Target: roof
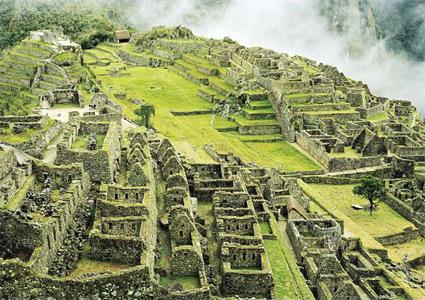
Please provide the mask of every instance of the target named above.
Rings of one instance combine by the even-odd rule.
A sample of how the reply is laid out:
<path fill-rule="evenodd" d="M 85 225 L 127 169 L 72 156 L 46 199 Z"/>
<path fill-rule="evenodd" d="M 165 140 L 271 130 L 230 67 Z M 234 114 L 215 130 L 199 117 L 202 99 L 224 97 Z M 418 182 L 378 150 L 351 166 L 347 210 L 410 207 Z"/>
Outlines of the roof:
<path fill-rule="evenodd" d="M 118 30 L 114 32 L 114 36 L 118 39 L 120 40 L 123 39 L 130 39 L 131 37 L 130 32 L 127 30 Z"/>
<path fill-rule="evenodd" d="M 291 211 L 295 211 L 301 216 L 305 219 L 308 219 L 308 215 L 304 208 L 299 204 L 299 202 L 291 197 L 287 201 L 287 208 L 288 216 Z"/>

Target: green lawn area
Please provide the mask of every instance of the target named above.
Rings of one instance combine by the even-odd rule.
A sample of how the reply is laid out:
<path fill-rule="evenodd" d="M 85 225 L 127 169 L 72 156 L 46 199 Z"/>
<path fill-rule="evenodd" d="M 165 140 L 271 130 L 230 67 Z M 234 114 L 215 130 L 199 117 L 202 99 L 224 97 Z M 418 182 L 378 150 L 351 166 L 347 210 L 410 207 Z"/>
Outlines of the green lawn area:
<path fill-rule="evenodd" d="M 263 235 L 271 234 L 271 228 L 269 223 L 267 222 L 260 222 L 259 224 L 262 236 Z"/>
<path fill-rule="evenodd" d="M 200 162 L 213 162 L 203 148 L 204 144 L 213 144 L 220 152 L 232 152 L 246 161 L 268 166 L 286 168 L 291 171 L 298 170 L 314 170 L 321 169 L 313 161 L 286 142 L 268 143 L 245 143 L 241 140 L 239 135 L 218 132 L 215 128 L 222 128 L 235 127 L 234 123 L 224 120 L 219 117 L 214 118 L 210 115 L 178 116 L 171 115 L 171 111 L 191 111 L 212 109 L 213 105 L 197 96 L 199 86 L 192 82 L 167 69 L 140 67 L 132 67 L 127 70 L 130 75 L 121 77 L 97 76 L 102 80 L 105 90 L 111 95 L 121 92 L 125 92 L 128 99 L 139 98 L 155 105 L 154 125 L 160 133 L 169 138 L 180 152 L 193 161 Z M 137 117 L 133 111 L 138 107 L 129 101 L 114 98 L 117 103 L 122 105 L 126 115 L 135 120 Z M 92 66 L 93 71 L 97 74 L 105 74 L 105 67 Z"/>
<path fill-rule="evenodd" d="M 170 284 L 174 284 L 177 283 L 181 284 L 184 290 L 189 290 L 196 289 L 200 287 L 200 282 L 198 277 L 192 276 L 183 276 L 167 277 L 161 276 L 160 279 L 160 285 L 162 286 L 166 286 Z"/>
<path fill-rule="evenodd" d="M 89 137 L 89 135 L 84 135 L 82 136 L 78 135 L 72 145 L 72 149 L 79 150 L 87 150 L 87 145 Z M 96 150 L 97 150 L 101 149 L 105 138 L 105 135 L 101 135 L 100 134 L 96 135 Z"/>
<path fill-rule="evenodd" d="M 388 116 L 387 112 L 384 112 L 380 113 L 374 116 L 368 118 L 367 120 L 371 122 L 377 122 L 385 120 L 389 119 L 388 118 Z"/>
<path fill-rule="evenodd" d="M 424 256 L 425 256 L 425 238 L 421 237 L 416 239 L 409 242 L 397 245 L 387 247 L 389 255 L 393 261 L 400 263 L 403 259 L 406 254 L 407 256 L 409 261 L 419 257 Z"/>
<path fill-rule="evenodd" d="M 76 268 L 72 273 L 67 276 L 69 278 L 73 278 L 84 274 L 93 273 L 114 272 L 130 268 L 130 265 L 121 264 L 110 262 L 99 261 L 90 259 L 87 255 L 90 250 L 89 242 L 84 243 L 84 250 L 83 250 L 81 259 L 78 262 Z"/>
<path fill-rule="evenodd" d="M 381 237 L 402 232 L 405 228 L 410 226 L 415 227 L 412 223 L 408 221 L 384 203 L 379 203 L 378 209 L 371 217 L 368 210 L 354 210 L 351 204 L 358 204 L 367 207 L 369 202 L 365 199 L 357 196 L 352 193 L 353 185 L 333 185 L 307 184 L 302 182 L 301 186 L 306 193 L 310 196 L 320 205 L 336 217 L 348 222 L 345 223 L 346 229 L 348 233 L 355 236 L 359 236 L 362 231 L 374 238 Z M 351 222 L 355 223 L 354 227 L 351 226 Z"/>

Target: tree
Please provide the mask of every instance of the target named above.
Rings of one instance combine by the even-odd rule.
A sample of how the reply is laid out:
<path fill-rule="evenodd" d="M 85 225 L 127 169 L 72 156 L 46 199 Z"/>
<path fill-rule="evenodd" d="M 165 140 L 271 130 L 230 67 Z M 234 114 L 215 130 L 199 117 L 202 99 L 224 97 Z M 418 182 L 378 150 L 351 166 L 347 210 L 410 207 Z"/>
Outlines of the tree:
<path fill-rule="evenodd" d="M 154 106 L 150 104 L 144 103 L 145 104 L 141 104 L 139 108 L 135 110 L 135 112 L 140 118 L 138 121 L 139 125 L 144 126 L 148 128 L 150 127 L 150 123 L 151 117 L 155 115 L 155 108 Z"/>
<path fill-rule="evenodd" d="M 366 176 L 361 179 L 361 183 L 353 188 L 353 194 L 366 198 L 369 202 L 370 215 L 372 215 L 373 211 L 376 207 L 379 202 L 385 194 L 385 187 L 383 181 L 378 178 L 371 176 Z"/>

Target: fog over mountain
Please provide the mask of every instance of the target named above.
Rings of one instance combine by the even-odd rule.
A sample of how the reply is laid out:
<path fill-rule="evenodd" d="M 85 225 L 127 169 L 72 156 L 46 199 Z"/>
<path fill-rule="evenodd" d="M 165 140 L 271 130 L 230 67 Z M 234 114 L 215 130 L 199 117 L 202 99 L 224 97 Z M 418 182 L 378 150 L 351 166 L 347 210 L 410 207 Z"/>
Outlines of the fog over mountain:
<path fill-rule="evenodd" d="M 372 91 L 378 95 L 401 99 L 410 99 L 425 114 L 425 65 L 419 53 L 424 50 L 425 32 L 424 22 L 425 10 L 424 1 L 410 0 L 382 0 L 362 1 L 354 6 L 353 1 L 283 0 L 240 0 L 218 1 L 184 0 L 179 1 L 165 0 L 140 0 L 136 8 L 129 13 L 130 19 L 143 29 L 158 24 L 174 25 L 181 24 L 192 28 L 196 34 L 219 38 L 229 36 L 247 46 L 261 46 L 292 54 L 299 54 L 336 66 L 347 75 L 368 83 Z M 338 15 L 331 14 L 341 14 L 346 24 L 336 24 Z M 373 10 L 376 18 L 370 18 L 369 5 Z M 333 11 L 324 5 L 332 5 Z M 366 23 L 364 15 L 369 16 Z"/>
<path fill-rule="evenodd" d="M 291 54 L 298 54 L 336 66 L 348 76 L 364 81 L 375 94 L 392 98 L 409 99 L 425 114 L 425 20 L 425 0 L 0 0 L 0 49 L 10 46 L 26 36 L 30 30 L 35 30 L 43 27 L 60 26 L 64 28 L 66 33 L 86 48 L 108 39 L 114 27 L 123 27 L 130 25 L 142 30 L 146 30 L 155 25 L 183 25 L 192 29 L 196 34 L 208 37 L 222 38 L 228 36 L 247 46 L 260 46 Z"/>

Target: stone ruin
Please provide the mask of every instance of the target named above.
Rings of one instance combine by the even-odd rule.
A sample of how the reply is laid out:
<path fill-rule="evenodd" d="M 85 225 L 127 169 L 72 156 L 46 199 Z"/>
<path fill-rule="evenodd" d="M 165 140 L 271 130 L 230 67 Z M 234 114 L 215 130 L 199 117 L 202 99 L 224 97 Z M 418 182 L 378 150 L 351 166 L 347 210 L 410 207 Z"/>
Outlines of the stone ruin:
<path fill-rule="evenodd" d="M 244 136 L 282 134 L 288 141 L 295 142 L 325 169 L 315 172 L 287 172 L 250 164 L 230 153 L 220 153 L 211 145 L 204 146 L 211 159 L 208 163 L 194 162 L 180 154 L 177 145 L 154 131 L 135 128 L 125 130 L 124 110 L 100 89 L 100 83 L 71 69 L 84 62 L 80 47 L 59 34 L 47 31 L 33 32 L 23 45 L 42 48 L 41 54 L 15 68 L 27 74 L 26 80 L 11 79 L 6 72 L 11 66 L 0 65 L 0 81 L 20 85 L 41 98 L 41 104 L 50 107 L 64 103 L 77 104 L 66 124 L 60 124 L 38 115 L 0 117 L 0 129 L 19 135 L 29 130 L 41 132 L 29 141 L 2 146 L 0 153 L 0 275 L 0 298 L 159 299 L 279 299 L 275 289 L 281 284 L 274 268 L 283 262 L 276 257 L 268 242 L 288 243 L 281 249 L 303 299 L 377 299 L 412 298 L 406 286 L 422 284 L 407 269 L 424 263 L 421 259 L 406 262 L 406 284 L 391 272 L 402 268 L 390 261 L 385 249 L 368 249 L 361 240 L 347 236 L 343 221 L 329 215 L 311 213 L 310 196 L 304 193 L 299 181 L 318 183 L 354 183 L 360 177 L 371 174 L 384 179 L 388 189 L 384 203 L 415 225 L 399 234 L 378 238 L 380 245 L 390 246 L 413 241 L 424 235 L 425 210 L 424 183 L 424 124 L 410 102 L 373 96 L 366 84 L 349 79 L 335 68 L 297 56 L 293 57 L 262 48 L 246 48 L 229 39 L 221 41 L 197 38 L 185 28 L 158 28 L 150 33 L 132 37 L 139 51 L 129 52 L 118 47 L 115 53 L 127 65 L 165 67 L 200 85 L 198 96 L 223 107 L 238 106 L 239 116 L 229 111 L 227 117 L 235 123 L 237 132 Z M 84 101 L 75 84 L 83 82 L 92 86 L 94 94 L 90 104 L 91 111 L 81 114 L 77 109 Z M 59 134 L 61 139 L 56 146 L 53 163 L 43 161 L 43 154 Z M 81 265 L 88 261 L 94 265 L 93 270 L 82 272 Z M 59 59 L 62 53 L 75 54 L 73 61 Z M 127 94 L 114 94 L 118 100 L 127 101 Z M 46 43 L 43 48 L 35 45 L 34 40 Z M 182 286 L 190 280 L 192 287 Z M 42 65 L 29 68 L 34 62 Z"/>

